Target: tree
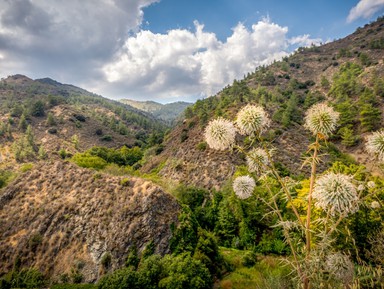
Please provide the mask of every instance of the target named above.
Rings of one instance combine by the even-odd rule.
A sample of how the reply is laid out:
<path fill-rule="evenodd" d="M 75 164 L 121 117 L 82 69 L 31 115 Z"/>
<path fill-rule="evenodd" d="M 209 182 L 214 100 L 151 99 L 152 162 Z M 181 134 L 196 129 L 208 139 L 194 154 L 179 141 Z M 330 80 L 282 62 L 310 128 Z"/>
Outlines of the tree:
<path fill-rule="evenodd" d="M 44 103 L 40 100 L 37 101 L 33 103 L 31 108 L 31 112 L 30 112 L 32 116 L 40 117 L 45 115 L 45 108 Z"/>
<path fill-rule="evenodd" d="M 347 126 L 342 128 L 338 131 L 338 133 L 342 139 L 341 143 L 347 147 L 350 147 L 355 145 L 357 141 L 357 138 L 351 126 Z"/>
<path fill-rule="evenodd" d="M 361 125 L 363 131 L 371 131 L 375 129 L 380 125 L 381 119 L 381 112 L 379 108 L 378 107 L 374 107 L 371 103 L 367 103 L 362 106 L 360 113 L 360 118 L 359 118 Z"/>
<path fill-rule="evenodd" d="M 77 135 L 76 134 L 72 136 L 71 141 L 73 144 L 76 150 L 80 149 L 79 148 L 79 139 Z"/>
<path fill-rule="evenodd" d="M 52 126 L 56 125 L 56 121 L 52 113 L 50 111 L 47 116 L 47 118 L 46 122 L 48 126 Z"/>
<path fill-rule="evenodd" d="M 43 145 L 40 145 L 39 149 L 38 154 L 39 159 L 43 160 L 47 158 L 47 154 L 46 150 L 45 150 Z"/>
<path fill-rule="evenodd" d="M 35 139 L 34 134 L 32 128 L 31 124 L 30 126 L 29 124 L 26 130 L 26 139 L 28 143 L 30 146 L 34 147 L 35 143 Z"/>
<path fill-rule="evenodd" d="M 25 114 L 22 114 L 20 118 L 18 127 L 21 131 L 25 131 L 28 125 L 26 119 Z"/>

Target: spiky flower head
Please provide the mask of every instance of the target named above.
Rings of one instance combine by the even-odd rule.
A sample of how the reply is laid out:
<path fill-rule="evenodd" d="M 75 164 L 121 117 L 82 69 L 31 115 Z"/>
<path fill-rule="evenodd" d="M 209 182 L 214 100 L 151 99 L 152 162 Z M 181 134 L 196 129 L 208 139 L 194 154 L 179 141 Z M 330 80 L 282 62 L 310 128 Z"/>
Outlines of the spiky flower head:
<path fill-rule="evenodd" d="M 362 184 L 360 184 L 357 188 L 358 191 L 363 191 L 365 188 L 366 187 Z"/>
<path fill-rule="evenodd" d="M 243 199 L 249 198 L 252 194 L 255 187 L 255 180 L 251 177 L 247 175 L 248 176 L 241 176 L 236 178 L 233 183 L 233 189 L 238 198 Z"/>
<path fill-rule="evenodd" d="M 210 148 L 217 150 L 225 150 L 232 147 L 235 143 L 236 129 L 233 123 L 230 121 L 220 117 L 214 120 L 210 121 L 205 130 L 205 139 Z"/>
<path fill-rule="evenodd" d="M 374 181 L 368 181 L 367 186 L 369 188 L 375 188 L 376 185 Z"/>
<path fill-rule="evenodd" d="M 331 107 L 324 103 L 319 103 L 314 105 L 306 111 L 305 122 L 305 127 L 309 130 L 315 135 L 321 134 L 322 136 L 326 138 L 330 136 L 336 128 L 339 117 L 339 113 L 337 112 Z"/>
<path fill-rule="evenodd" d="M 384 130 L 382 130 L 373 133 L 366 138 L 366 150 L 372 155 L 376 157 L 379 161 L 384 162 Z"/>
<path fill-rule="evenodd" d="M 372 209 L 379 209 L 380 207 L 380 203 L 377 201 L 372 201 L 371 206 Z"/>
<path fill-rule="evenodd" d="M 329 209 L 332 215 L 339 214 L 347 214 L 356 211 L 358 208 L 357 202 L 358 198 L 357 190 L 355 186 L 351 181 L 351 177 L 343 174 L 328 173 L 320 177 L 316 180 L 315 187 L 313 193 L 313 197 L 316 202 L 316 206 L 321 208 L 325 210 Z"/>
<path fill-rule="evenodd" d="M 266 152 L 263 149 L 259 148 L 253 148 L 248 154 L 246 158 L 246 160 L 249 172 L 255 172 L 258 174 L 265 170 L 265 166 L 269 164 L 268 156 Z"/>
<path fill-rule="evenodd" d="M 354 274 L 354 265 L 353 263 L 347 255 L 338 252 L 338 253 L 331 254 L 326 257 L 325 263 L 325 267 L 328 272 L 337 280 L 341 281 L 344 284 L 349 284 L 352 282 Z"/>
<path fill-rule="evenodd" d="M 238 112 L 236 120 L 236 124 L 239 130 L 242 135 L 257 136 L 264 132 L 270 125 L 270 120 L 267 114 L 264 109 L 260 106 L 254 105 L 247 105 Z"/>

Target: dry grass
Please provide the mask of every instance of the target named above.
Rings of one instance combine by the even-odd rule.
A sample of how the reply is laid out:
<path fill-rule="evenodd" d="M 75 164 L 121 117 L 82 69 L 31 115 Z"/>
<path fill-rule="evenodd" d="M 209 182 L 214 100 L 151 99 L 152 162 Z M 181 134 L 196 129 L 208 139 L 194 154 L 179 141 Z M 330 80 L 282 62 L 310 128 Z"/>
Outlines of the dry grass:
<path fill-rule="evenodd" d="M 25 266 L 38 266 L 42 271 L 57 275 L 70 271 L 74 259 L 82 259 L 86 263 L 85 280 L 95 280 L 98 276 L 100 259 L 103 253 L 109 252 L 112 256 L 112 268 L 116 268 L 124 262 L 130 246 L 135 245 L 142 250 L 148 241 L 153 240 L 157 246 L 156 251 L 160 253 L 168 252 L 168 243 L 171 235 L 170 224 L 177 221 L 179 206 L 174 198 L 149 181 L 130 176 L 128 184 L 121 181 L 125 178 L 102 174 L 95 180 L 93 171 L 80 168 L 70 163 L 57 162 L 53 164 L 37 164 L 35 168 L 21 176 L 6 189 L 5 193 L 13 194 L 13 198 L 0 209 L 0 261 L 0 272 L 11 270 L 15 256 L 21 257 Z M 30 239 L 35 235 L 41 236 L 41 241 L 38 237 L 33 243 Z"/>

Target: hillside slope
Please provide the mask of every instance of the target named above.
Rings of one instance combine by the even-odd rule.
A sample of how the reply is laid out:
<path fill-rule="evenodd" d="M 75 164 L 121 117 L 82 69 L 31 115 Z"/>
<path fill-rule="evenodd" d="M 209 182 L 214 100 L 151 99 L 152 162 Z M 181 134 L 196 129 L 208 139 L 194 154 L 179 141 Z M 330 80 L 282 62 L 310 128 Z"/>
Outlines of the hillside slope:
<path fill-rule="evenodd" d="M 127 104 L 138 109 L 149 113 L 153 115 L 153 116 L 170 124 L 174 123 L 180 117 L 182 113 L 187 107 L 192 105 L 191 103 L 183 102 L 182 101 L 164 104 L 159 103 L 152 101 L 138 101 L 127 99 L 121 99 L 120 102 Z"/>
<path fill-rule="evenodd" d="M 36 267 L 49 276 L 57 277 L 62 274 L 71 274 L 71 270 L 78 270 L 85 282 L 96 281 L 103 272 L 121 267 L 125 262 L 129 249 L 136 246 L 141 252 L 150 241 L 154 243 L 156 253 L 163 254 L 169 252 L 169 241 L 171 237 L 171 224 L 177 223 L 177 217 L 180 207 L 174 198 L 152 183 L 138 178 L 131 178 L 114 177 L 79 168 L 71 163 L 61 161 L 52 163 L 37 163 L 34 169 L 22 175 L 6 188 L 0 195 L 0 272 L 8 272 L 17 261 L 24 267 Z M 102 260 L 106 255 L 110 256 L 110 264 L 106 267 Z"/>
<path fill-rule="evenodd" d="M 34 80 L 22 75 L 13 75 L 0 81 L 0 142 L 3 147 L 9 147 L 16 141 L 22 138 L 28 125 L 31 125 L 35 138 L 37 147 L 42 146 L 49 156 L 56 155 L 62 149 L 72 154 L 78 151 L 82 151 L 94 146 L 120 147 L 124 145 L 131 146 L 146 146 L 148 137 L 152 134 L 162 132 L 167 126 L 149 114 L 118 102 L 104 98 L 72 85 L 62 84 L 48 78 Z"/>
<path fill-rule="evenodd" d="M 383 126 L 384 91 L 384 18 L 380 18 L 375 22 L 367 25 L 345 38 L 317 47 L 301 48 L 292 55 L 265 67 L 260 67 L 253 73 L 225 88 L 215 96 L 197 102 L 194 106 L 187 109 L 185 121 L 173 130 L 164 143 L 165 149 L 162 154 L 148 163 L 143 167 L 143 171 L 150 171 L 157 167 L 161 167 L 160 174 L 166 178 L 171 178 L 187 184 L 208 188 L 220 189 L 244 161 L 243 157 L 230 152 L 220 153 L 209 149 L 204 141 L 203 132 L 205 127 L 210 119 L 222 116 L 233 120 L 240 108 L 249 103 L 262 105 L 268 112 L 273 122 L 272 126 L 264 136 L 276 148 L 274 157 L 281 169 L 295 175 L 306 174 L 302 167 L 302 157 L 311 141 L 309 132 L 302 127 L 304 114 L 312 104 L 323 101 L 329 101 L 341 115 L 339 130 L 333 139 L 337 146 L 330 146 L 326 152 L 329 156 L 319 169 L 323 170 L 334 160 L 343 156 L 341 152 L 347 153 L 366 166 L 373 172 L 378 173 L 377 166 L 371 163 L 363 149 L 363 139 L 366 134 Z"/>

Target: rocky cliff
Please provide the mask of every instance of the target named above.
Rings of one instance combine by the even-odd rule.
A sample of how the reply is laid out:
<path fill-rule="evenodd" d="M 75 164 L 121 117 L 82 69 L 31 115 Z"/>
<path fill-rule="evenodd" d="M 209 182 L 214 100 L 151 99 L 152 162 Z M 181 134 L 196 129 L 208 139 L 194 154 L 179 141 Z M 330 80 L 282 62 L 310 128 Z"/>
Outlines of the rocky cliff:
<path fill-rule="evenodd" d="M 169 241 L 171 237 L 171 224 L 176 223 L 179 210 L 179 206 L 174 197 L 164 191 L 153 183 L 135 177 L 125 178 L 111 176 L 80 168 L 69 162 L 37 163 L 34 168 L 19 177 L 0 194 L 0 271 L 10 271 L 17 259 L 24 266 L 35 267 L 52 276 L 58 276 L 76 270 L 83 276 L 83 281 L 96 281 L 103 272 L 117 268 L 123 264 L 131 247 L 136 246 L 141 252 L 151 240 L 155 246 L 155 252 L 161 254 L 169 252 Z M 109 259 L 108 267 L 101 264 L 107 254 Z"/>

